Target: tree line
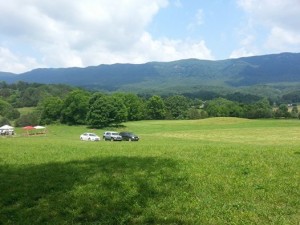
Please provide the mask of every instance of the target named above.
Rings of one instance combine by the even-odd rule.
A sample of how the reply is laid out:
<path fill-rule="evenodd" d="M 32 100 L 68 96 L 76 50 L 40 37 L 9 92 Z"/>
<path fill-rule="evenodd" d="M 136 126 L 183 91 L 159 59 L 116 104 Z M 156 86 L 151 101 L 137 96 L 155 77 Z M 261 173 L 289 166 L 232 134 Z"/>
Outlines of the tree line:
<path fill-rule="evenodd" d="M 229 97 L 237 100 L 230 100 L 223 97 L 216 97 L 205 101 L 198 97 L 191 97 L 178 94 L 178 95 L 161 96 L 157 95 L 147 96 L 143 96 L 132 93 L 113 93 L 93 92 L 63 85 L 30 84 L 23 82 L 19 82 L 15 84 L 7 84 L 3 82 L 0 85 L 0 124 L 9 123 L 14 120 L 15 126 L 40 125 L 59 123 L 71 125 L 86 125 L 96 128 L 111 126 L 117 126 L 126 121 L 151 120 L 161 120 L 166 119 L 170 120 L 187 119 L 201 119 L 209 117 L 228 117 L 253 118 L 299 118 L 298 108 L 295 103 L 290 111 L 288 105 L 284 104 L 274 107 L 270 100 L 265 98 L 249 96 L 245 99 L 243 99 L 246 95 L 239 93 L 231 94 Z M 35 107 L 35 111 L 22 115 L 19 114 L 18 107 Z"/>

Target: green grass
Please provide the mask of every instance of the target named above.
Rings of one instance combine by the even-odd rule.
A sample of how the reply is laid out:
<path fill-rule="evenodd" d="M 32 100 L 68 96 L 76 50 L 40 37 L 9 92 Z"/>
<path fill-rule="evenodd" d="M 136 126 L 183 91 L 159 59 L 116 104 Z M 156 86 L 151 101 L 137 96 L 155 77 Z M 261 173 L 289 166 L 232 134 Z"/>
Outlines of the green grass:
<path fill-rule="evenodd" d="M 19 111 L 21 115 L 25 115 L 31 113 L 35 110 L 36 107 L 24 107 L 22 108 L 18 108 L 18 112 Z"/>
<path fill-rule="evenodd" d="M 253 120 L 230 118 L 215 118 L 195 121 L 142 121 L 125 123 L 126 127 L 115 129 L 133 131 L 141 136 L 140 142 L 81 142 L 78 135 L 86 131 L 96 132 L 101 138 L 104 130 L 91 130 L 81 126 L 48 126 L 46 135 L 25 136 L 21 129 L 17 129 L 17 136 L 9 138 L 0 137 L 0 224 L 182 224 L 300 224 L 300 120 Z"/>

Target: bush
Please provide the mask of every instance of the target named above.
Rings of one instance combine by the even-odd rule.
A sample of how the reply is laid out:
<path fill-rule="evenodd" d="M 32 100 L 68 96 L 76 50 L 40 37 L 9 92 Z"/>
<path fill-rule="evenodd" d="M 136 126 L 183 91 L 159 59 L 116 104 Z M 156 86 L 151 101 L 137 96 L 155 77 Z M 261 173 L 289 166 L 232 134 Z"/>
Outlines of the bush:
<path fill-rule="evenodd" d="M 11 125 L 9 120 L 5 117 L 1 117 L 0 115 L 0 126 L 7 125 Z"/>
<path fill-rule="evenodd" d="M 22 127 L 32 125 L 37 125 L 39 124 L 39 120 L 40 120 L 39 116 L 37 112 L 32 112 L 34 113 L 28 113 L 30 114 L 23 115 L 18 119 L 15 121 L 15 126 L 18 127 Z"/>

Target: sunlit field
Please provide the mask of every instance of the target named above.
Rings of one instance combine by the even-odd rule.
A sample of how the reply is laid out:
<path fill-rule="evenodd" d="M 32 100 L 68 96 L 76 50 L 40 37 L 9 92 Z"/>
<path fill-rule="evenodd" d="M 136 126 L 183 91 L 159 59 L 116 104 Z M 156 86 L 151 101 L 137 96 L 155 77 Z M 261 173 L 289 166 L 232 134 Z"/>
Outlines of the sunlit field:
<path fill-rule="evenodd" d="M 0 137 L 0 224 L 174 224 L 300 224 L 300 120 L 254 120 L 231 118 L 212 118 L 203 120 L 161 121 L 143 121 L 123 123 L 124 127 L 94 130 L 81 126 L 48 126 L 46 135 L 29 135 L 17 128 L 15 137 Z M 79 135 L 84 132 L 93 132 L 102 137 L 104 130 L 133 131 L 142 138 L 137 142 L 117 142 L 103 141 L 95 142 L 79 141 Z"/>

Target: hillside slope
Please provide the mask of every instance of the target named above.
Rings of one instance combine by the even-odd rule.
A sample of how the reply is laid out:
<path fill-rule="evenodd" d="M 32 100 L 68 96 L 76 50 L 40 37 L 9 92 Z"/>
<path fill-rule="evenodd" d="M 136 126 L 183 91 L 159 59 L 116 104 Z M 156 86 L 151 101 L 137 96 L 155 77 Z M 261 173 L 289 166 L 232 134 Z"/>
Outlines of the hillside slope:
<path fill-rule="evenodd" d="M 0 80 L 8 82 L 24 81 L 28 82 L 45 83 L 59 83 L 82 87 L 97 90 L 105 90 L 109 91 L 120 90 L 138 90 L 143 91 L 154 89 L 183 89 L 195 86 L 236 87 L 263 84 L 290 82 L 300 82 L 300 53 L 282 53 L 277 54 L 213 61 L 207 60 L 187 59 L 169 62 L 151 62 L 143 64 L 119 64 L 92 66 L 84 68 L 61 68 L 55 69 L 51 68 L 37 69 L 22 74 L 0 73 Z"/>

